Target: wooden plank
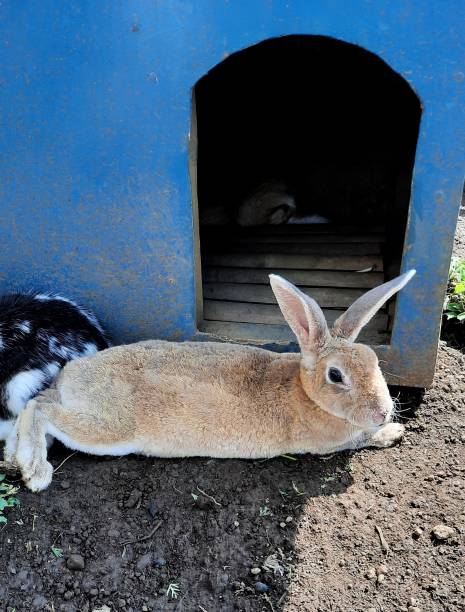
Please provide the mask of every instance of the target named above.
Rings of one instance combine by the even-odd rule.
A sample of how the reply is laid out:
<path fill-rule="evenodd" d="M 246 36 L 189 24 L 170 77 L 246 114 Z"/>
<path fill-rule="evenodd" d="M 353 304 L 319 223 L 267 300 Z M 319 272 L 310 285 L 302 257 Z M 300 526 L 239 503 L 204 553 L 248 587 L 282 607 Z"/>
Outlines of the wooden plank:
<path fill-rule="evenodd" d="M 201 324 L 200 331 L 211 334 L 219 338 L 233 340 L 247 343 L 281 343 L 296 342 L 295 336 L 287 325 L 271 325 L 244 323 L 209 321 L 205 321 Z M 374 330 L 364 329 L 357 340 L 366 343 L 375 345 L 386 344 L 388 341 L 388 334 L 384 333 L 379 333 Z"/>
<path fill-rule="evenodd" d="M 276 304 L 276 299 L 270 286 L 259 284 L 217 283 L 203 283 L 203 294 L 206 299 L 223 300 L 241 302 Z M 330 287 L 324 288 L 315 288 L 299 286 L 301 291 L 315 299 L 321 307 L 338 308 L 346 308 L 351 304 L 359 297 L 364 294 L 364 290 L 359 289 L 337 288 Z"/>
<path fill-rule="evenodd" d="M 203 282 L 210 282 L 241 283 L 264 284 L 269 285 L 269 274 L 274 273 L 282 276 L 294 284 L 311 287 L 344 287 L 366 289 L 372 288 L 384 282 L 384 276 L 382 272 L 372 272 L 366 273 L 331 271 L 315 271 L 284 269 L 280 268 L 271 269 L 224 267 L 214 267 L 204 266 L 203 271 Z"/>
<path fill-rule="evenodd" d="M 239 235 L 227 233 L 218 233 L 216 234 L 205 234 L 204 239 L 209 243 L 223 242 L 225 240 L 230 240 L 237 244 L 266 243 L 310 243 L 315 244 L 319 243 L 330 244 L 337 244 L 356 243 L 365 244 L 370 243 L 383 244 L 385 241 L 385 236 L 381 234 L 316 234 L 302 233 L 296 234 L 292 233 L 288 234 L 269 234 L 265 235 L 257 234 Z"/>
<path fill-rule="evenodd" d="M 334 235 L 345 236 L 366 234 L 384 237 L 385 230 L 382 226 L 373 227 L 347 226 L 339 226 L 331 224 L 286 224 L 282 225 L 268 225 L 249 227 L 243 227 L 235 225 L 223 226 L 204 226 L 201 230 L 203 235 L 224 233 L 224 235 L 236 235 L 242 237 L 253 235 L 253 236 L 294 235 L 304 234 L 307 235 Z"/>
<path fill-rule="evenodd" d="M 204 319 L 212 321 L 221 321 L 268 324 L 283 324 L 284 320 L 283 316 L 277 304 L 261 304 L 226 301 L 221 301 L 204 299 Z M 367 329 L 375 329 L 378 331 L 385 331 L 387 328 L 387 314 L 377 314 L 367 325 Z M 335 310 L 322 309 L 329 324 L 333 324 L 344 310 Z"/>
<path fill-rule="evenodd" d="M 378 271 L 383 271 L 383 262 L 381 257 L 376 255 L 354 255 L 350 256 L 340 255 L 300 255 L 267 253 L 246 255 L 234 253 L 207 255 L 203 257 L 203 264 L 232 267 L 259 268 L 284 268 L 314 270 L 341 270 L 356 271 L 370 269 Z"/>
<path fill-rule="evenodd" d="M 243 255 L 269 253 L 278 254 L 315 255 L 346 256 L 359 255 L 381 255 L 381 249 L 380 245 L 376 243 L 361 243 L 330 244 L 320 243 L 315 244 L 307 243 L 273 243 L 265 244 L 261 243 L 239 244 L 231 243 L 226 247 L 229 253 L 238 253 Z M 221 254 L 225 249 L 225 244 L 219 242 L 215 246 L 211 245 L 207 248 L 208 254 Z"/>

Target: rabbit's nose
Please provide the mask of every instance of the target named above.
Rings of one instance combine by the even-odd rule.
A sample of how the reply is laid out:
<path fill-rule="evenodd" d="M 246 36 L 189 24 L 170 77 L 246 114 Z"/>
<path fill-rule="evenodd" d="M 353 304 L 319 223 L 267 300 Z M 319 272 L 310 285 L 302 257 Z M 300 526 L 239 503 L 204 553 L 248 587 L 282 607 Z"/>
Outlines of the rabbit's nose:
<path fill-rule="evenodd" d="M 376 424 L 381 425 L 389 421 L 391 413 L 392 412 L 390 408 L 386 406 L 385 408 L 384 406 L 380 408 L 375 412 L 375 420 Z"/>

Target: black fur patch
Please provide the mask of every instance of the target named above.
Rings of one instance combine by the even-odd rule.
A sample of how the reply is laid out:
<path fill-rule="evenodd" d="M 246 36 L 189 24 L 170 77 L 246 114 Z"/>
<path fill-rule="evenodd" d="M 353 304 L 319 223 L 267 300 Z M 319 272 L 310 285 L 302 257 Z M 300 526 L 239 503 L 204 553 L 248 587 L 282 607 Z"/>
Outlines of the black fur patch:
<path fill-rule="evenodd" d="M 55 364 L 62 368 L 69 360 L 83 355 L 90 344 L 95 345 L 95 350 L 101 350 L 110 346 L 95 316 L 76 304 L 71 303 L 60 297 L 46 294 L 12 294 L 0 298 L 0 420 L 11 418 L 7 405 L 6 388 L 9 381 L 16 375 L 29 370 L 38 369 L 44 372 L 44 380 L 40 390 L 46 388 L 54 378 L 47 371 L 47 366 Z M 38 296 L 47 297 L 39 300 Z"/>

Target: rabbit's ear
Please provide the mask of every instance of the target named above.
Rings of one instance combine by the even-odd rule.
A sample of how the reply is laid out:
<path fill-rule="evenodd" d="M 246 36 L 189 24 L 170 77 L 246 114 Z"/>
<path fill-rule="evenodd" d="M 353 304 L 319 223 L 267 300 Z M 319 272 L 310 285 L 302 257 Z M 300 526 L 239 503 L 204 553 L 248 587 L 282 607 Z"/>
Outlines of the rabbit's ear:
<path fill-rule="evenodd" d="M 271 273 L 270 278 L 271 286 L 283 315 L 289 325 L 296 336 L 302 352 L 307 356 L 315 356 L 318 352 L 331 338 L 327 324 L 324 315 L 316 301 L 302 292 L 296 287 L 281 277 Z"/>
<path fill-rule="evenodd" d="M 348 309 L 348 310 L 335 321 L 332 331 L 332 335 L 336 337 L 343 338 L 352 342 L 356 339 L 361 330 L 384 304 L 387 300 L 404 287 L 416 273 L 416 270 L 411 270 L 375 288 L 374 288 L 356 300 Z"/>

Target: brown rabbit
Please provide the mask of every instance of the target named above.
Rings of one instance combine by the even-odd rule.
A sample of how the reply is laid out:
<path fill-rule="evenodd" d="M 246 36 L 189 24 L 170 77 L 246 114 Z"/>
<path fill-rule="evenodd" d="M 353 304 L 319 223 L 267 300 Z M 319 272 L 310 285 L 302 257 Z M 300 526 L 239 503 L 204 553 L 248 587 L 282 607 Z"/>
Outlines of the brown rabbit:
<path fill-rule="evenodd" d="M 283 314 L 298 339 L 302 354 L 278 354 L 258 348 L 233 344 L 151 341 L 116 347 L 69 363 L 59 375 L 53 387 L 29 401 L 7 441 L 4 458 L 17 464 L 28 487 L 35 491 L 45 489 L 52 480 L 52 466 L 47 460 L 46 433 L 52 435 L 70 448 L 98 455 L 119 455 L 135 453 L 161 457 L 205 456 L 223 458 L 265 458 L 287 453 L 330 453 L 341 450 L 369 446 L 388 447 L 403 436 L 402 424 L 392 423 L 393 403 L 373 349 L 353 342 L 361 329 L 387 300 L 414 276 L 414 269 L 370 291 L 356 301 L 336 322 L 331 332 L 317 303 L 281 277 L 271 275 L 271 284 Z"/>

